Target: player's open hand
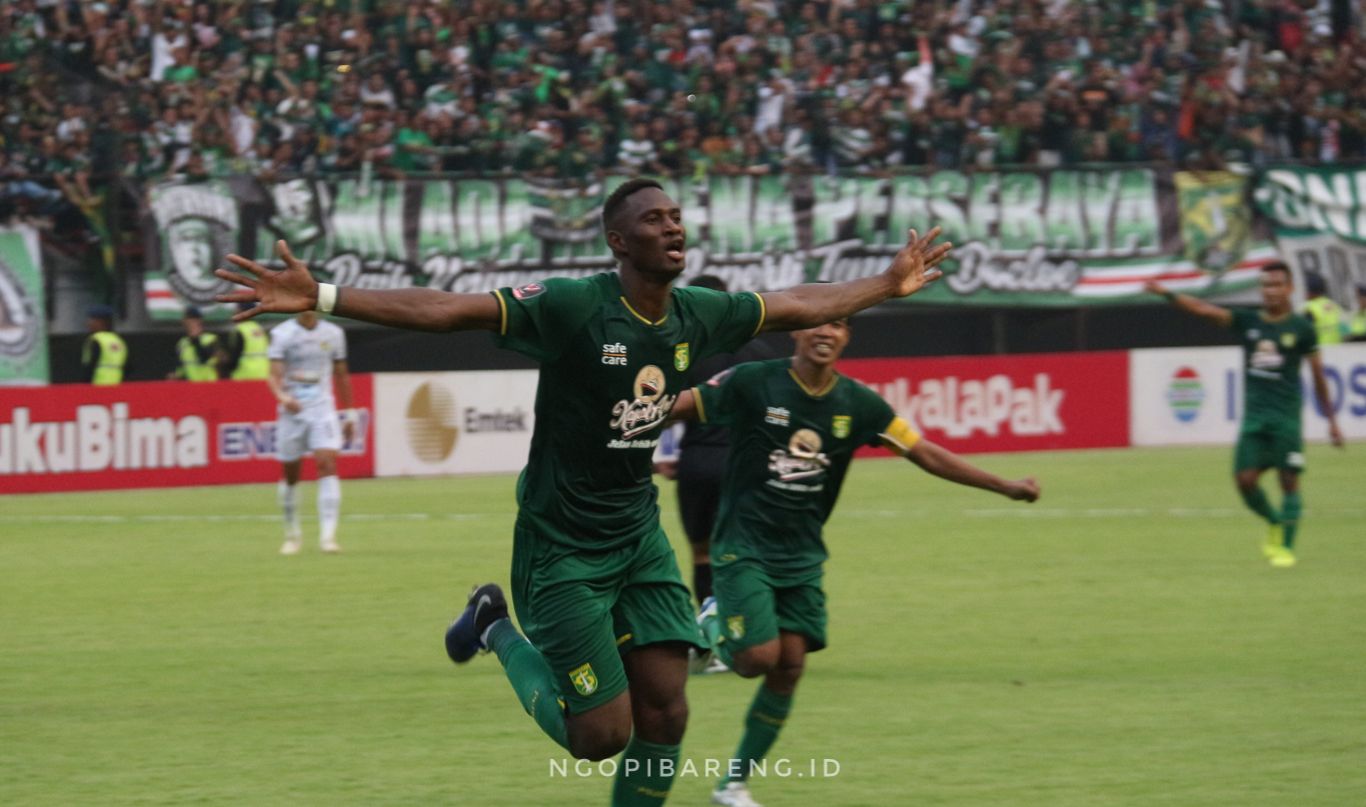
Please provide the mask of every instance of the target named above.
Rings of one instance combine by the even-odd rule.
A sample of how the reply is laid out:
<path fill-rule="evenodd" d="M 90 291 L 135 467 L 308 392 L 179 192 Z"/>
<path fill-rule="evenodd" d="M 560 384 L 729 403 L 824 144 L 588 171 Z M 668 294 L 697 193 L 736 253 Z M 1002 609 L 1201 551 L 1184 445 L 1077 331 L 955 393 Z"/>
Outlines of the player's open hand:
<path fill-rule="evenodd" d="M 1012 500 L 1032 503 L 1040 497 L 1041 489 L 1035 478 L 1027 478 L 1008 482 L 1004 494 Z"/>
<path fill-rule="evenodd" d="M 915 229 L 910 230 L 907 243 L 896 255 L 885 274 L 897 283 L 893 296 L 902 297 L 913 294 L 942 276 L 942 272 L 935 267 L 948 256 L 952 248 L 952 243 L 932 244 L 941 233 L 941 228 L 937 226 L 921 238 Z"/>
<path fill-rule="evenodd" d="M 227 255 L 227 261 L 248 274 L 220 268 L 215 271 L 216 276 L 246 287 L 217 297 L 218 302 L 238 303 L 256 301 L 258 305 L 246 311 L 234 314 L 233 321 L 242 321 L 263 312 L 284 313 L 296 313 L 313 309 L 316 305 L 319 285 L 313 278 L 304 263 L 293 256 L 284 240 L 276 242 L 276 253 L 285 266 L 282 270 L 276 271 L 236 254 Z"/>

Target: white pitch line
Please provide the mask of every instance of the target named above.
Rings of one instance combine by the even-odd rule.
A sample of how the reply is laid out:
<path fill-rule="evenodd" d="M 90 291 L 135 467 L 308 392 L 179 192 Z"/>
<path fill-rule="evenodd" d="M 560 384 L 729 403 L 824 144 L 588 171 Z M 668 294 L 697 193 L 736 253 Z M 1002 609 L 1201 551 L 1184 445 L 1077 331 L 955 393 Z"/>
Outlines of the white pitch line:
<path fill-rule="evenodd" d="M 985 508 L 963 509 L 963 514 L 971 517 L 992 518 L 1125 518 L 1155 516 L 1162 516 L 1178 518 L 1221 518 L 1242 517 L 1248 514 L 1246 510 L 1234 508 L 1044 508 L 1021 506 L 1013 508 Z M 1358 516 L 1366 515 L 1366 509 L 1359 508 L 1317 507 L 1313 512 L 1319 514 Z"/>

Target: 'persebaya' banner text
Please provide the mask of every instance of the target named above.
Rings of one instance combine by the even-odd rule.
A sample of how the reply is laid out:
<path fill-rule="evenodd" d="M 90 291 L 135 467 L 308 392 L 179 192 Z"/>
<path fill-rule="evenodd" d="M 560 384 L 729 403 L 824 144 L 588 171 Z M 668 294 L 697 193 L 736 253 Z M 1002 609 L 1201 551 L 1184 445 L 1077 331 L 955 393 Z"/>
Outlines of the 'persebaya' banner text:
<path fill-rule="evenodd" d="M 1232 290 L 1249 284 L 1272 251 L 1250 244 L 1250 214 L 1242 200 L 1243 180 L 1228 174 L 1176 174 L 1137 166 L 1100 169 L 961 173 L 950 171 L 892 177 L 748 176 L 665 181 L 666 190 L 681 204 L 689 234 L 686 276 L 718 274 L 735 290 L 771 291 L 814 280 L 845 280 L 881 272 L 910 230 L 940 226 L 956 247 L 944 281 L 915 297 L 915 302 L 1050 306 L 1134 301 L 1148 277 L 1194 293 Z M 621 178 L 577 187 L 513 179 L 298 179 L 270 184 L 240 177 L 195 184 L 164 183 L 149 189 L 149 240 L 157 246 L 146 284 L 149 311 L 166 318 L 178 316 L 186 301 L 206 307 L 225 285 L 211 274 L 224 253 L 235 250 L 269 264 L 274 240 L 283 237 L 317 274 L 340 285 L 379 288 L 426 286 L 462 292 L 482 291 L 555 276 L 582 276 L 613 268 L 598 220 L 602 201 Z"/>

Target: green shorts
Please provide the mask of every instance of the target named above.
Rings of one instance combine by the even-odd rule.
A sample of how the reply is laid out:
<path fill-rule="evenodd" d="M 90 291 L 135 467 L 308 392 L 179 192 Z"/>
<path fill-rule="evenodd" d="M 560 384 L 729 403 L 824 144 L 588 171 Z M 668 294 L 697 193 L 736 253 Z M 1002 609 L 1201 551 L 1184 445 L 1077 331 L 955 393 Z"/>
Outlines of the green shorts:
<path fill-rule="evenodd" d="M 523 632 L 548 662 L 571 714 L 583 713 L 613 699 L 628 687 L 621 655 L 635 647 L 674 640 L 705 649 L 689 590 L 683 583 L 673 551 L 661 527 L 631 546 L 599 552 L 586 551 L 558 543 L 521 521 L 514 530 L 512 589 L 514 606 Z"/>
<path fill-rule="evenodd" d="M 1274 468 L 1286 471 L 1303 472 L 1305 464 L 1304 460 L 1302 432 L 1299 424 L 1255 424 L 1245 424 L 1239 435 L 1235 450 L 1234 466 L 1235 472 L 1252 469 L 1259 470 Z"/>
<path fill-rule="evenodd" d="M 824 592 L 821 587 L 823 572 L 821 567 L 795 573 L 774 569 L 756 560 L 745 558 L 719 564 L 713 557 L 713 582 L 721 629 L 721 641 L 725 641 L 731 654 L 778 638 L 780 630 L 805 636 L 809 653 L 826 647 L 827 615 Z"/>

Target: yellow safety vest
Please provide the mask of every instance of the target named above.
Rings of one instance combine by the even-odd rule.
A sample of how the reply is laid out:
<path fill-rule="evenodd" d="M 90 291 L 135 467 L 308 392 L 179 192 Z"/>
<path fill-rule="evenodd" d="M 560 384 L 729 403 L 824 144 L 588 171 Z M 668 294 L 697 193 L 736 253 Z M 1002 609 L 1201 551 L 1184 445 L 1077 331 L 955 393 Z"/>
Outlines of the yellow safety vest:
<path fill-rule="evenodd" d="M 1352 319 L 1349 330 L 1352 338 L 1357 340 L 1366 339 L 1366 309 L 1358 311 Z"/>
<path fill-rule="evenodd" d="M 177 342 L 177 350 L 181 367 L 181 377 L 187 380 L 197 382 L 216 381 L 218 377 L 214 357 L 207 362 L 201 362 L 193 341 L 190 337 L 184 336 Z M 214 334 L 205 332 L 200 335 L 197 339 L 206 340 L 210 347 L 216 346 L 217 338 Z"/>
<path fill-rule="evenodd" d="M 1340 344 L 1343 340 L 1344 332 L 1343 313 L 1340 307 L 1331 299 L 1325 295 L 1306 301 L 1305 310 L 1311 315 L 1317 334 L 1319 345 Z"/>
<path fill-rule="evenodd" d="M 269 360 L 268 356 L 269 338 L 262 326 L 255 322 L 249 321 L 236 324 L 236 330 L 242 342 L 242 351 L 238 363 L 230 377 L 235 380 L 263 380 L 269 377 Z"/>
<path fill-rule="evenodd" d="M 94 370 L 91 383 L 95 385 L 116 385 L 122 382 L 128 353 L 124 340 L 112 331 L 100 331 L 90 335 L 87 340 L 83 358 L 84 363 L 89 363 L 90 344 L 97 343 L 100 349 L 98 363 Z"/>

